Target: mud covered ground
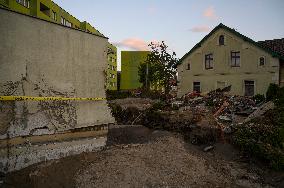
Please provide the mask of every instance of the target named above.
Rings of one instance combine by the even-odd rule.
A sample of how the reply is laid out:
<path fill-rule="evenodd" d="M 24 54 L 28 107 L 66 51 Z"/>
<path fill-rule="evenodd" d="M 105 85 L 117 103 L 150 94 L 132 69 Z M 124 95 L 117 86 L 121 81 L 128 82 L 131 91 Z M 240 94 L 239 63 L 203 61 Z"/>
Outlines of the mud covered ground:
<path fill-rule="evenodd" d="M 181 135 L 163 131 L 152 130 L 142 126 L 120 126 L 112 127 L 109 132 L 107 147 L 101 151 L 90 153 L 84 153 L 79 155 L 51 161 L 35 165 L 19 171 L 9 174 L 2 178 L 4 183 L 1 183 L 3 187 L 38 187 L 42 188 L 49 187 L 144 187 L 284 187 L 284 177 L 283 173 L 270 171 L 263 167 L 249 161 L 229 144 L 218 143 L 214 144 L 214 149 L 207 152 L 202 151 L 206 145 L 196 146 L 186 142 Z"/>

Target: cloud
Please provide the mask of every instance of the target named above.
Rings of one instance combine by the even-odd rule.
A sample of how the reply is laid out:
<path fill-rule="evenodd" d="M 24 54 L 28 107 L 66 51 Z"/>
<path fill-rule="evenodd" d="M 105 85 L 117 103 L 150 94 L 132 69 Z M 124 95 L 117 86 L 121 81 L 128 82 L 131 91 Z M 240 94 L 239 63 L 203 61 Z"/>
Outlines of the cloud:
<path fill-rule="evenodd" d="M 141 51 L 145 51 L 150 50 L 148 46 L 148 45 L 150 42 L 149 43 L 139 38 L 128 38 L 124 40 L 123 41 L 114 43 L 114 45 L 118 46 L 119 47 L 124 47 L 129 48 L 135 50 Z"/>
<path fill-rule="evenodd" d="M 208 7 L 203 13 L 203 16 L 211 20 L 216 20 L 218 18 L 215 12 L 215 10 L 213 6 Z"/>
<path fill-rule="evenodd" d="M 157 8 L 153 6 L 151 6 L 147 8 L 147 12 L 150 14 L 156 14 L 157 12 Z"/>
<path fill-rule="evenodd" d="M 210 31 L 210 28 L 209 27 L 205 25 L 200 25 L 202 26 L 196 26 L 190 29 L 190 31 L 195 32 L 206 32 Z"/>

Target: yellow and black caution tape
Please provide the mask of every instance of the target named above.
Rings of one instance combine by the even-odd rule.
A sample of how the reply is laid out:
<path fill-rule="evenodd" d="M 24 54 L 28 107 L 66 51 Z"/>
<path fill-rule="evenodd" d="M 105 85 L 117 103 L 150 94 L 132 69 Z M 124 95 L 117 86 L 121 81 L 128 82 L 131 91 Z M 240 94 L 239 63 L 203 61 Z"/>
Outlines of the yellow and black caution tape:
<path fill-rule="evenodd" d="M 0 96 L 0 101 L 20 101 L 24 100 L 41 101 L 51 100 L 54 101 L 63 101 L 72 100 L 95 101 L 106 100 L 106 98 L 77 98 L 61 97 L 38 97 L 22 96 Z"/>

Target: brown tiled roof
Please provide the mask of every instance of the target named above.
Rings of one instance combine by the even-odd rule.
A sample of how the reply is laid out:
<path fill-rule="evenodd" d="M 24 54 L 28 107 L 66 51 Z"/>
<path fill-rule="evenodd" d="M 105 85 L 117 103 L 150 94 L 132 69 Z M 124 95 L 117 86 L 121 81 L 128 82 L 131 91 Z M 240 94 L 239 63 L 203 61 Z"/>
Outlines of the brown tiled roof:
<path fill-rule="evenodd" d="M 262 47 L 267 48 L 281 55 L 282 56 L 284 56 L 284 38 L 280 39 L 276 39 L 270 40 L 260 41 L 258 42 Z"/>

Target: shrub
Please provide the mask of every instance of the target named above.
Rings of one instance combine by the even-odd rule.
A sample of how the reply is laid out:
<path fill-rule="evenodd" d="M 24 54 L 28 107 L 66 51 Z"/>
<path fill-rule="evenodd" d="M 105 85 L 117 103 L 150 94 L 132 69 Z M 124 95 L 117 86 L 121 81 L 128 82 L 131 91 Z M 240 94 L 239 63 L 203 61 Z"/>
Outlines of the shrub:
<path fill-rule="evenodd" d="M 162 101 L 157 101 L 159 102 L 154 103 L 151 108 L 153 110 L 164 110 L 167 105 L 166 103 Z"/>
<path fill-rule="evenodd" d="M 130 91 L 123 91 L 111 90 L 107 90 L 106 92 L 107 100 L 121 99 L 129 97 L 133 96 L 132 95 Z"/>
<path fill-rule="evenodd" d="M 274 84 L 270 84 L 266 93 L 266 100 L 269 101 L 274 100 L 278 98 L 279 92 L 280 89 L 278 85 Z"/>
<path fill-rule="evenodd" d="M 258 94 L 254 96 L 253 99 L 256 103 L 257 104 L 261 103 L 265 101 L 265 96 L 260 94 Z"/>
<path fill-rule="evenodd" d="M 268 163 L 272 168 L 280 170 L 284 170 L 284 145 L 283 147 L 284 141 L 284 129 L 283 124 L 276 123 L 278 124 L 267 124 L 267 122 L 263 123 L 252 122 L 242 126 L 238 128 L 234 135 L 234 142 L 242 151 Z M 278 112 L 271 111 L 270 116 Z"/>
<path fill-rule="evenodd" d="M 276 84 L 271 84 L 268 89 L 267 94 L 267 100 L 273 100 L 276 105 L 275 109 L 269 111 L 262 117 L 258 119 L 253 120 L 250 122 L 239 127 L 238 128 L 234 135 L 233 141 L 241 150 L 268 163 L 272 168 L 279 170 L 284 170 L 284 88 L 279 88 Z"/>

